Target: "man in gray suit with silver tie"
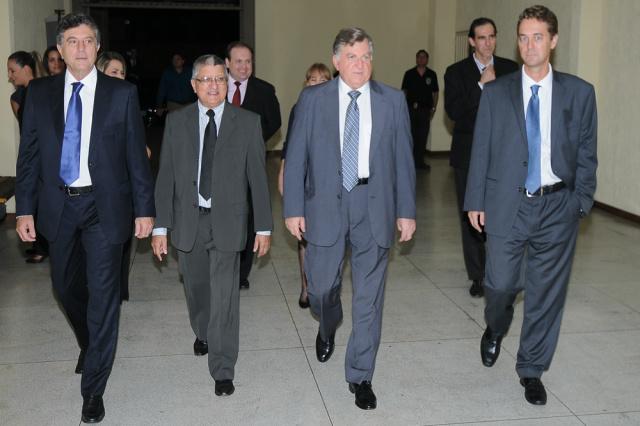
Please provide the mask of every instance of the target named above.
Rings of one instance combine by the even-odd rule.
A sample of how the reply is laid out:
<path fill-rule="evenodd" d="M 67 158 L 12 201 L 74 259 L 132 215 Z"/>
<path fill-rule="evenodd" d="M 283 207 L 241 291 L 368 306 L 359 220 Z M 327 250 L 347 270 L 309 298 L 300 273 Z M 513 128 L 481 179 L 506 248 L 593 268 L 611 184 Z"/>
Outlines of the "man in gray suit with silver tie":
<path fill-rule="evenodd" d="M 193 68 L 192 85 L 199 101 L 169 114 L 166 122 L 155 193 L 157 218 L 152 240 L 153 250 L 160 260 L 167 254 L 167 229 L 171 230 L 172 245 L 178 250 L 179 268 L 184 280 L 191 325 L 195 335 L 194 355 L 208 355 L 209 372 L 215 381 L 215 392 L 217 396 L 231 395 L 235 389 L 233 382 L 239 346 L 239 282 L 240 252 L 245 247 L 249 209 L 247 194 L 250 188 L 253 205 L 255 229 L 259 231 L 253 249 L 260 257 L 268 252 L 270 245 L 270 232 L 273 227 L 265 164 L 265 150 L 259 116 L 226 102 L 228 74 L 223 60 L 215 55 L 204 55 L 196 60 Z"/>
<path fill-rule="evenodd" d="M 487 256 L 485 286 L 487 327 L 481 341 L 481 359 L 485 366 L 492 367 L 499 356 L 502 337 L 507 333 L 513 317 L 513 304 L 517 296 L 526 286 L 523 321 L 516 366 L 528 402 L 535 405 L 546 405 L 547 395 L 540 377 L 549 368 L 557 343 L 574 253 L 580 218 L 586 216 L 592 206 L 596 183 L 597 112 L 593 86 L 574 76 L 556 71 L 550 66 L 550 56 L 558 41 L 558 23 L 555 14 L 544 6 L 533 6 L 522 12 L 518 22 L 518 44 L 524 65 L 522 70 L 486 84 L 481 99 L 476 122 L 464 208 L 475 230 L 487 232 Z"/>
<path fill-rule="evenodd" d="M 416 228 L 415 179 L 409 118 L 405 98 L 401 91 L 371 80 L 373 47 L 372 40 L 361 28 L 350 28 L 339 31 L 333 46 L 333 62 L 341 77 L 330 82 L 304 89 L 296 105 L 296 116 L 291 129 L 284 173 L 284 216 L 287 229 L 299 239 L 303 236 L 308 242 L 305 260 L 309 299 L 312 310 L 321 318 L 316 342 L 316 352 L 319 362 L 326 362 L 334 351 L 336 330 L 343 317 L 340 293 L 343 266 L 347 250 L 351 248 L 351 263 L 353 287 L 353 327 L 346 351 L 345 364 L 346 379 L 360 409 L 375 409 L 378 403 L 371 384 L 380 337 L 384 289 L 390 247 L 394 244 L 395 228 L 400 231 L 399 242 L 410 240 Z"/>

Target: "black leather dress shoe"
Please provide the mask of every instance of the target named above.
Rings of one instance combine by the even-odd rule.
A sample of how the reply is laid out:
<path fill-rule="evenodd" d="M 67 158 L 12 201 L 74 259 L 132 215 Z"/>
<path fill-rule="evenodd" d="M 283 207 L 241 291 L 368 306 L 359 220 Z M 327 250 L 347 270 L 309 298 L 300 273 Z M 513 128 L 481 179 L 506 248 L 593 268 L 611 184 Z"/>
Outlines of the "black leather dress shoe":
<path fill-rule="evenodd" d="M 481 342 L 481 356 L 483 365 L 487 367 L 492 367 L 495 363 L 499 356 L 501 346 L 502 336 L 497 336 L 493 335 L 491 329 L 487 326 L 486 330 L 482 337 Z"/>
<path fill-rule="evenodd" d="M 233 394 L 235 389 L 234 385 L 232 380 L 227 379 L 225 380 L 215 380 L 215 394 L 218 396 L 228 396 Z"/>
<path fill-rule="evenodd" d="M 241 289 L 248 289 L 250 288 L 250 284 L 247 278 L 240 278 L 240 282 L 239 287 Z"/>
<path fill-rule="evenodd" d="M 525 388 L 525 397 L 528 402 L 534 405 L 545 405 L 547 402 L 547 395 L 544 386 L 539 378 L 521 378 L 520 381 L 521 385 Z"/>
<path fill-rule="evenodd" d="M 319 331 L 316 340 L 316 353 L 318 361 L 325 362 L 329 360 L 334 351 L 335 347 L 335 330 L 326 342 L 322 340 Z"/>
<path fill-rule="evenodd" d="M 301 297 L 298 302 L 300 308 L 302 309 L 306 309 L 310 307 L 310 302 L 309 304 L 308 298 L 305 302 Z"/>
<path fill-rule="evenodd" d="M 81 420 L 85 423 L 98 423 L 104 419 L 105 413 L 103 401 L 102 397 L 98 396 L 92 396 L 88 397 L 84 397 Z"/>
<path fill-rule="evenodd" d="M 86 353 L 84 352 L 86 351 L 81 351 L 78 358 L 77 364 L 75 369 L 75 373 L 78 374 L 82 374 L 83 370 L 84 362 Z"/>
<path fill-rule="evenodd" d="M 482 280 L 473 280 L 473 282 L 469 290 L 470 295 L 475 298 L 480 298 L 484 296 L 484 284 Z"/>
<path fill-rule="evenodd" d="M 349 383 L 349 390 L 355 394 L 355 405 L 364 410 L 371 410 L 376 408 L 377 404 L 377 399 L 372 389 L 371 381 L 363 381 L 361 384 Z"/>
<path fill-rule="evenodd" d="M 44 260 L 49 256 L 41 255 L 40 258 L 36 259 L 35 257 L 29 258 L 24 261 L 29 264 L 38 264 L 44 262 Z"/>
<path fill-rule="evenodd" d="M 194 355 L 199 356 L 203 356 L 207 354 L 208 354 L 208 345 L 207 341 L 204 341 L 200 340 L 196 337 L 194 344 Z"/>

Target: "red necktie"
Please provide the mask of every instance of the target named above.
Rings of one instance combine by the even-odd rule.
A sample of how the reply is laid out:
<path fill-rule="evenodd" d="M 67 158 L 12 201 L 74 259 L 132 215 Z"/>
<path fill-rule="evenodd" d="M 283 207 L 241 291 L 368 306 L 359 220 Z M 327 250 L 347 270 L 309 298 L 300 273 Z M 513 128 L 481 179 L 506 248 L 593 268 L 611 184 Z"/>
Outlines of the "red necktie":
<path fill-rule="evenodd" d="M 237 81 L 235 82 L 236 88 L 232 101 L 232 104 L 237 106 L 241 106 L 241 102 L 240 87 L 241 83 Z"/>

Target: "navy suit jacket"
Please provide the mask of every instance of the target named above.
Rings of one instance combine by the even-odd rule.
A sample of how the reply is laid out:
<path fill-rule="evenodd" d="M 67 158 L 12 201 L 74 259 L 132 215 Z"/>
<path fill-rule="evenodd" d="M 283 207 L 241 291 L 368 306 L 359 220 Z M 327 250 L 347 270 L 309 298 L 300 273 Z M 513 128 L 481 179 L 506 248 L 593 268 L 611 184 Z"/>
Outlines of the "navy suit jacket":
<path fill-rule="evenodd" d="M 296 113 L 291 132 L 287 137 L 288 143 L 284 174 L 284 218 L 305 217 L 306 227 L 305 237 L 310 243 L 321 246 L 333 246 L 338 239 L 341 224 L 340 217 L 342 187 L 339 112 L 338 77 L 332 81 L 303 89 L 296 106 Z M 372 128 L 370 146 L 368 195 L 368 213 L 374 239 L 379 246 L 387 248 L 394 244 L 396 218 L 415 218 L 416 212 L 415 197 L 415 171 L 413 159 L 409 117 L 405 97 L 401 91 L 375 81 L 370 81 Z"/>
<path fill-rule="evenodd" d="M 482 91 L 478 84 L 481 76 L 473 56 L 468 57 L 448 67 L 445 73 L 445 92 L 444 103 L 446 112 L 450 119 L 455 121 L 450 154 L 450 165 L 457 168 L 469 169 L 474 128 Z M 518 64 L 511 60 L 494 56 L 494 71 L 497 78 L 518 70 Z"/>
<path fill-rule="evenodd" d="M 276 96 L 274 86 L 263 80 L 251 76 L 248 80 L 245 95 L 241 107 L 257 114 L 261 117 L 262 136 L 265 143 L 278 131 L 281 126 L 281 119 L 280 106 Z"/>
<path fill-rule="evenodd" d="M 155 217 L 153 182 L 145 146 L 145 138 L 136 87 L 129 83 L 98 72 L 93 113 L 88 163 L 99 220 L 108 241 L 113 244 L 124 243 L 131 235 L 133 217 Z M 56 238 L 65 200 L 64 183 L 59 176 L 60 162 L 65 123 L 64 110 L 64 92 L 65 72 L 55 76 L 33 80 L 29 85 L 17 164 L 16 193 L 16 216 L 33 215 L 38 211 L 36 228 L 48 240 L 53 242 Z"/>
<path fill-rule="evenodd" d="M 485 232 L 501 237 L 506 236 L 513 226 L 522 197 L 526 197 L 524 187 L 527 174 L 528 150 L 522 88 L 522 70 L 485 85 L 481 99 L 474 134 L 471 163 L 468 177 L 464 211 L 485 211 Z M 571 192 L 570 212 L 580 217 L 586 216 L 592 206 L 596 185 L 597 152 L 597 114 L 594 87 L 577 77 L 554 70 L 551 117 L 551 166 L 554 174 L 562 180 Z"/>

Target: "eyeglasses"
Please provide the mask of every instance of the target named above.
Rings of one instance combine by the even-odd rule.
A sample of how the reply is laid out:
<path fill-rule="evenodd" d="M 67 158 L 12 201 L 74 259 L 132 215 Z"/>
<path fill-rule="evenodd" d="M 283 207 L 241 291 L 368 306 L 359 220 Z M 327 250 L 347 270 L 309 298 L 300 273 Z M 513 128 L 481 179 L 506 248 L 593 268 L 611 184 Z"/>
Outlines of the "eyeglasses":
<path fill-rule="evenodd" d="M 212 77 L 195 78 L 194 80 L 203 85 L 208 86 L 213 85 L 214 81 L 217 85 L 226 85 L 227 81 L 226 77 L 218 76 L 219 77 L 211 78 Z"/>

